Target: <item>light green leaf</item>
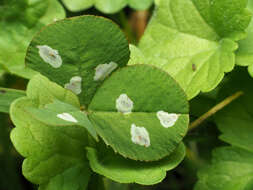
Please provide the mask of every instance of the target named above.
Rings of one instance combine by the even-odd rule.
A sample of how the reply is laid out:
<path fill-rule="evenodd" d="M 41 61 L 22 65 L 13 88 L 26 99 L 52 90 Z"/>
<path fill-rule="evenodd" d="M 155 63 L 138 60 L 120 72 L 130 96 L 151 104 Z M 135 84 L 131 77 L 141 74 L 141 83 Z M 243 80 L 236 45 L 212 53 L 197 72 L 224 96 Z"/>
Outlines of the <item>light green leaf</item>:
<path fill-rule="evenodd" d="M 8 25 L 4 22 L 0 22 L 1 28 L 4 28 L 4 30 L 0 30 L 0 62 L 7 71 L 25 78 L 30 78 L 37 73 L 33 71 L 25 66 L 24 61 L 26 50 L 26 46 L 27 48 L 29 44 L 29 40 L 31 40 L 34 33 L 39 30 L 40 26 L 37 26 L 31 29 L 30 29 L 23 25 L 18 23 L 9 23 Z"/>
<path fill-rule="evenodd" d="M 66 19 L 51 25 L 47 27 L 35 36 L 28 49 L 26 60 L 28 66 L 46 76 L 51 80 L 75 92 L 79 97 L 82 104 L 86 106 L 88 105 L 97 88 L 100 86 L 104 78 L 114 70 L 127 64 L 129 57 L 128 43 L 123 33 L 117 25 L 106 19 L 100 17 L 90 16 L 75 17 L 77 18 Z M 42 55 L 39 53 L 46 51 Z M 44 58 L 49 59 L 49 62 Z"/>
<path fill-rule="evenodd" d="M 84 10 L 89 8 L 93 6 L 95 0 L 62 0 L 63 4 L 65 5 L 67 9 L 73 12 L 76 12 Z"/>
<path fill-rule="evenodd" d="M 252 19 L 249 26 L 247 29 L 247 34 L 248 32 L 247 38 L 244 39 L 239 41 L 239 47 L 236 53 L 236 64 L 242 66 L 248 66 L 248 70 L 250 75 L 253 77 L 253 39 L 253 21 Z M 253 2 L 252 0 L 248 0 L 248 6 L 247 6 L 249 10 L 253 11 Z"/>
<path fill-rule="evenodd" d="M 168 74 L 154 67 L 143 65 L 136 65 L 120 69 L 110 76 L 97 91 L 88 108 L 89 117 L 93 123 L 96 130 L 103 140 L 115 150 L 125 157 L 137 160 L 142 160 L 151 161 L 158 160 L 172 153 L 181 141 L 187 131 L 189 119 L 188 116 L 188 105 L 185 94 L 182 90 Z M 172 114 L 177 114 L 175 122 L 170 127 L 162 124 L 162 120 L 158 116 L 159 111 L 163 111 Z M 134 136 L 132 133 L 135 127 L 144 127 L 148 134 L 137 134 L 148 140 L 141 146 L 133 140 Z M 121 111 L 118 107 L 120 99 L 124 102 L 124 93 L 132 102 L 132 108 L 128 114 L 119 112 Z M 170 120 L 170 116 L 165 116 L 165 120 Z"/>
<path fill-rule="evenodd" d="M 154 0 L 144 0 L 140 1 L 132 0 L 128 0 L 128 3 L 131 8 L 138 10 L 143 10 L 147 9 L 152 5 L 153 1 Z"/>
<path fill-rule="evenodd" d="M 102 18 L 91 16 L 84 16 L 76 18 L 62 20 L 45 28 L 35 36 L 28 49 L 26 63 L 32 68 L 40 72 L 67 89 L 61 88 L 55 84 L 46 80 L 40 76 L 30 82 L 27 91 L 28 99 L 20 100 L 20 106 L 14 104 L 13 107 L 22 107 L 22 111 L 34 122 L 30 125 L 35 127 L 36 123 L 58 129 L 67 127 L 71 129 L 89 128 L 90 123 L 84 118 L 82 127 L 78 126 L 78 121 L 84 115 L 79 111 L 80 105 L 73 93 L 78 95 L 82 104 L 81 109 L 86 111 L 88 117 L 96 131 L 106 143 L 122 156 L 135 160 L 156 161 L 172 155 L 179 145 L 187 131 L 189 120 L 187 99 L 185 93 L 175 81 L 165 72 L 155 67 L 146 65 L 137 65 L 125 67 L 129 58 L 129 48 L 126 38 L 116 25 Z M 43 169 L 43 165 L 37 171 L 27 175 L 30 180 L 36 179 L 36 173 Z M 76 144 L 72 154 L 83 153 Z M 82 137 L 83 147 L 87 146 L 87 137 Z M 67 121 L 61 121 L 50 115 L 56 115 L 60 118 Z M 41 144 L 46 147 L 49 141 L 44 140 Z M 36 154 L 37 149 L 31 149 L 32 154 Z M 55 99 L 65 104 L 54 103 Z M 21 136 L 22 131 L 18 131 L 16 136 Z M 67 97 L 71 98 L 71 102 L 65 101 Z M 39 130 L 44 128 L 39 127 L 38 134 L 43 133 Z M 57 139 L 62 137 L 55 136 L 51 139 Z M 76 105 L 76 109 L 67 104 Z M 15 143 L 16 148 L 22 143 Z M 75 127 L 68 122 L 76 123 Z M 25 138 L 28 142 L 33 139 Z M 56 168 L 48 166 L 50 170 Z M 19 111 L 13 110 L 13 114 Z M 15 115 L 13 118 L 15 124 Z M 182 160 L 178 159 L 176 163 Z M 76 166 L 75 162 L 72 167 Z"/>
<path fill-rule="evenodd" d="M 112 0 L 95 0 L 95 4 L 94 4 L 97 9 L 102 11 L 103 12 L 108 14 L 109 13 L 115 13 L 122 9 L 127 5 L 127 1 L 125 0 L 116 0 L 118 1 Z"/>
<path fill-rule="evenodd" d="M 44 108 L 40 109 L 34 108 L 27 108 L 26 111 L 28 111 L 34 118 L 43 123 L 47 125 L 54 126 L 75 126 L 77 125 L 86 128 L 89 133 L 96 139 L 97 139 L 97 135 L 95 130 L 89 120 L 86 113 L 81 111 L 80 108 L 75 107 L 69 104 L 64 103 L 58 100 L 56 100 L 51 104 L 46 104 Z"/>
<path fill-rule="evenodd" d="M 46 24 L 52 23 L 58 20 L 60 20 L 66 17 L 66 14 L 64 9 L 62 5 L 56 0 L 49 0 L 48 5 L 48 6 L 44 15 L 40 18 L 40 22 L 43 24 L 48 25 Z"/>
<path fill-rule="evenodd" d="M 16 90 L 12 89 L 2 88 L 0 86 L 0 112 L 9 113 L 9 108 L 12 102 L 16 99 L 22 97 L 26 95 L 24 91 L 20 90 Z"/>
<path fill-rule="evenodd" d="M 30 78 L 37 73 L 25 66 L 24 61 L 27 48 L 34 34 L 42 28 L 46 24 L 53 22 L 54 19 L 61 19 L 65 17 L 65 12 L 63 8 L 57 0 L 42 0 L 36 1 L 32 0 L 28 1 L 20 0 L 20 6 L 14 1 L 6 1 L 0 8 L 2 8 L 1 14 L 3 15 L 0 19 L 0 64 L 9 72 L 20 76 L 26 78 Z M 11 19 L 15 16 L 20 19 Z"/>
<path fill-rule="evenodd" d="M 111 14 L 113 14 L 119 11 L 128 5 L 132 8 L 138 10 L 143 10 L 147 9 L 152 5 L 153 1 L 154 0 L 116 0 L 118 1 L 112 0 L 62 0 L 62 1 L 67 8 L 69 10 L 75 12 L 84 10 L 94 6 L 100 11 L 104 13 Z"/>
<path fill-rule="evenodd" d="M 235 41 L 245 37 L 245 31 L 251 19 L 251 15 L 247 9 L 245 9 L 247 1 L 245 0 L 240 1 L 236 0 L 160 0 L 158 4 L 155 12 L 143 37 L 140 42 L 139 46 L 140 50 L 145 58 L 145 63 L 155 65 L 165 70 L 175 78 L 187 93 L 188 99 L 190 99 L 197 95 L 200 91 L 207 92 L 215 88 L 223 78 L 225 72 L 229 72 L 233 69 L 235 62 L 235 50 L 239 47 Z"/>
<path fill-rule="evenodd" d="M 147 62 L 147 60 L 146 60 L 144 55 L 140 49 L 134 45 L 130 44 L 129 46 L 130 52 L 130 59 L 128 63 L 128 65 L 139 64 L 143 64 Z"/>
<path fill-rule="evenodd" d="M 55 187 L 59 187 L 70 190 L 79 190 L 81 187 L 85 189 L 91 172 L 88 165 L 85 148 L 88 144 L 87 130 L 83 127 L 75 126 L 53 126 L 47 125 L 35 119 L 31 114 L 26 111 L 26 108 L 30 107 L 37 108 L 42 108 L 47 104 L 51 103 L 56 99 L 71 105 L 77 108 L 80 106 L 77 98 L 74 94 L 51 82 L 47 78 L 37 75 L 28 83 L 27 96 L 16 100 L 12 103 L 10 111 L 11 118 L 16 128 L 13 129 L 11 133 L 11 139 L 15 147 L 20 154 L 26 158 L 22 168 L 24 176 L 30 181 L 35 184 L 42 185 L 41 189 L 45 190 L 50 190 Z M 75 182 L 70 176 L 75 177 Z M 61 183 L 64 178 L 64 184 Z M 74 183 L 76 185 L 70 185 Z"/>
<path fill-rule="evenodd" d="M 252 88 L 253 80 L 247 73 L 245 69 L 237 69 L 231 74 L 230 78 L 222 88 L 219 93 L 222 99 L 232 94 L 237 91 L 243 91 L 244 95 L 234 101 L 219 112 L 215 116 L 216 123 L 222 134 L 219 138 L 233 146 L 215 149 L 213 153 L 213 160 L 211 165 L 199 172 L 199 180 L 194 190 L 251 190 L 253 187 L 253 135 L 253 125 L 252 127 L 253 119 L 253 102 L 252 100 L 253 92 Z"/>
<path fill-rule="evenodd" d="M 146 185 L 152 185 L 161 182 L 165 177 L 167 171 L 172 169 L 176 167 L 183 159 L 185 154 L 185 148 L 182 142 L 171 155 L 159 161 L 149 162 L 143 162 L 126 159 L 121 156 L 116 154 L 110 149 L 103 146 L 99 147 L 98 150 L 91 148 L 87 148 L 88 152 L 87 155 L 90 162 L 90 165 L 93 171 L 108 178 L 121 183 L 136 183 Z"/>
<path fill-rule="evenodd" d="M 78 190 L 82 190 L 86 189 L 91 173 L 92 172 L 87 171 L 87 167 L 88 169 L 89 167 L 88 163 L 84 162 L 83 165 L 78 166 L 71 168 L 67 170 L 63 173 L 54 177 L 55 178 L 51 179 L 49 183 L 40 186 L 39 190 L 73 190 L 71 189 Z"/>

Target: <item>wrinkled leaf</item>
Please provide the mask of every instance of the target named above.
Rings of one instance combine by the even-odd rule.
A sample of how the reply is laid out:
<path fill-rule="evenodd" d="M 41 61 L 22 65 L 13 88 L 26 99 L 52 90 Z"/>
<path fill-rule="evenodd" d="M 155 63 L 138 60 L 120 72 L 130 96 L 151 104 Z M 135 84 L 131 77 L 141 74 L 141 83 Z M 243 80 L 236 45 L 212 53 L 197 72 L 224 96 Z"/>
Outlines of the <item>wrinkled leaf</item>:
<path fill-rule="evenodd" d="M 24 176 L 33 183 L 40 185 L 43 190 L 59 189 L 78 190 L 87 186 L 89 177 L 91 173 L 87 161 L 85 148 L 88 144 L 87 137 L 87 132 L 84 127 L 74 126 L 52 126 L 45 124 L 34 118 L 31 114 L 26 111 L 27 107 L 41 108 L 57 99 L 78 108 L 80 106 L 77 98 L 74 94 L 51 82 L 47 78 L 37 75 L 28 83 L 27 93 L 27 97 L 23 97 L 16 100 L 12 103 L 10 111 L 11 118 L 15 126 L 11 133 L 11 139 L 15 147 L 20 154 L 25 157 L 22 169 Z M 64 180 L 64 184 L 62 184 L 63 178 Z"/>
<path fill-rule="evenodd" d="M 245 37 L 245 30 L 250 22 L 251 16 L 250 12 L 245 8 L 247 4 L 246 0 L 239 1 L 235 0 L 160 0 L 158 4 L 155 12 L 143 37 L 140 42 L 138 57 L 144 57 L 143 63 L 155 65 L 165 70 L 175 78 L 187 93 L 188 99 L 190 99 L 197 95 L 200 91 L 207 92 L 215 88 L 223 78 L 225 72 L 229 72 L 233 69 L 235 62 L 235 51 L 238 47 L 236 41 Z"/>
<path fill-rule="evenodd" d="M 250 75 L 253 76 L 253 39 L 253 21 L 252 19 L 249 26 L 247 29 L 247 34 L 248 32 L 247 38 L 244 39 L 239 41 L 239 47 L 236 53 L 236 64 L 242 66 L 248 66 L 248 70 Z M 248 9 L 252 11 L 253 9 L 253 2 L 252 0 L 248 0 Z"/>

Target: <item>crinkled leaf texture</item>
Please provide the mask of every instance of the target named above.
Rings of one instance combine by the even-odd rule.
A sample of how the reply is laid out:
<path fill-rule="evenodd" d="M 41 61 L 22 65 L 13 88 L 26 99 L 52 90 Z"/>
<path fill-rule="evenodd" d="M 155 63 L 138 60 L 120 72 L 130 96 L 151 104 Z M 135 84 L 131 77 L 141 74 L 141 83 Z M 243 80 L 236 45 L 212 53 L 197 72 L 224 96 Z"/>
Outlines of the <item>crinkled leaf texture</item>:
<path fill-rule="evenodd" d="M 26 50 L 34 34 L 47 24 L 59 19 L 65 18 L 65 12 L 63 8 L 57 0 L 41 0 L 37 1 L 31 0 L 28 1 L 24 0 L 19 0 L 18 3 L 13 0 L 4 0 L 0 7 L 1 14 L 0 19 L 0 64 L 9 72 L 20 76 L 26 78 L 31 78 L 36 72 L 26 67 L 24 63 L 25 58 Z"/>
<path fill-rule="evenodd" d="M 182 87 L 186 92 L 189 100 L 197 95 L 200 91 L 206 92 L 215 88 L 223 78 L 225 72 L 230 72 L 233 68 L 235 64 L 235 51 L 238 47 L 236 41 L 245 37 L 245 30 L 250 22 L 251 16 L 250 12 L 245 8 L 248 0 L 159 0 L 154 14 L 144 35 L 139 44 L 139 50 L 135 50 L 135 56 L 137 54 L 138 59 L 141 63 L 152 64 L 157 66 L 167 71 Z M 141 57 L 145 58 L 140 60 Z M 131 57 L 134 59 L 134 55 Z"/>
<path fill-rule="evenodd" d="M 228 83 L 224 86 L 220 92 L 221 96 L 225 97 L 241 89 L 245 94 L 236 100 L 219 112 L 217 114 L 215 118 L 218 127 L 223 134 L 219 137 L 223 140 L 233 146 L 219 148 L 214 150 L 212 164 L 206 168 L 199 172 L 199 180 L 194 190 L 249 190 L 253 189 L 253 129 L 252 125 L 253 121 L 253 103 L 252 99 L 253 93 L 252 87 L 253 79 L 249 77 L 246 71 L 238 69 L 239 71 L 236 70 L 232 75 Z"/>
<path fill-rule="evenodd" d="M 74 126 L 50 126 L 34 118 L 30 113 L 25 110 L 29 107 L 36 108 L 42 108 L 51 103 L 56 99 L 71 105 L 77 108 L 80 108 L 78 99 L 74 94 L 51 82 L 41 75 L 37 75 L 28 83 L 27 96 L 16 100 L 12 103 L 10 111 L 11 118 L 16 128 L 13 129 L 11 133 L 11 139 L 15 147 L 20 154 L 26 158 L 23 163 L 23 173 L 26 178 L 33 183 L 40 185 L 40 190 L 53 190 L 57 189 L 70 190 L 75 190 L 84 189 L 87 185 L 91 173 L 86 156 L 85 148 L 88 144 L 87 136 L 87 132 L 84 127 Z"/>
<path fill-rule="evenodd" d="M 239 47 L 236 53 L 236 64 L 242 66 L 248 66 L 248 70 L 249 74 L 253 77 L 253 21 L 252 19 L 249 26 L 247 29 L 247 34 L 248 32 L 247 38 L 244 39 L 239 41 Z M 248 9 L 252 11 L 253 9 L 253 2 L 252 0 L 248 0 Z"/>
<path fill-rule="evenodd" d="M 171 170 L 177 166 L 183 159 L 185 155 L 185 148 L 182 142 L 175 150 L 171 155 L 166 157 L 161 160 L 152 162 L 144 162 L 136 161 L 124 158 L 121 156 L 116 154 L 111 150 L 103 146 L 96 149 L 92 148 L 87 148 L 88 152 L 87 155 L 90 162 L 90 165 L 93 171 L 109 178 L 120 183 L 136 183 L 146 185 L 152 185 L 161 182 L 165 178 L 167 170 Z"/>
<path fill-rule="evenodd" d="M 62 1 L 64 4 L 69 10 L 74 12 L 84 10 L 94 6 L 100 11 L 104 13 L 111 14 L 115 13 L 119 11 L 128 5 L 132 8 L 138 10 L 143 10 L 147 9 L 152 5 L 153 1 L 154 0 L 116 0 L 118 1 L 112 0 L 62 0 Z"/>

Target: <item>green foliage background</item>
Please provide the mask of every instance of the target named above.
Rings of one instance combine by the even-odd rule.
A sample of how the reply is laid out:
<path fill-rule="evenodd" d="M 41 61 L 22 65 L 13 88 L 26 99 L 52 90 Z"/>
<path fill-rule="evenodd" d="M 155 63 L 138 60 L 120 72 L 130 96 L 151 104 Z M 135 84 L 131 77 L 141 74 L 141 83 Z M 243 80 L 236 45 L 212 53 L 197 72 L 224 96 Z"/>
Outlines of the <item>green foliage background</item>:
<path fill-rule="evenodd" d="M 0 0 L 0 113 L 0 139 L 0 190 L 29 190 L 38 189 L 38 185 L 33 185 L 25 179 L 23 175 L 32 182 L 40 185 L 39 190 L 69 190 L 69 187 L 82 190 L 85 186 L 89 190 L 191 190 L 253 190 L 253 129 L 252 106 L 253 102 L 252 55 L 253 50 L 251 13 L 253 5 L 253 0 L 159 0 L 153 1 L 149 0 L 139 4 L 134 1 L 120 0 L 118 4 L 111 1 L 70 0 L 22 0 L 18 1 Z M 48 148 L 48 152 L 44 152 L 38 144 L 33 140 L 28 131 L 20 132 L 23 125 L 21 116 L 25 111 L 28 123 L 33 123 L 36 116 L 43 121 L 51 114 L 53 110 L 46 110 L 48 115 L 43 115 L 46 111 L 39 106 L 52 102 L 53 97 L 58 97 L 61 101 L 75 107 L 80 107 L 76 96 L 60 97 L 64 92 L 63 88 L 53 85 L 45 79 L 39 78 L 40 84 L 32 83 L 27 87 L 30 94 L 26 98 L 24 91 L 27 86 L 28 80 L 37 73 L 25 66 L 25 55 L 28 64 L 35 70 L 40 71 L 61 86 L 66 83 L 65 79 L 56 77 L 63 73 L 53 73 L 47 68 L 41 68 L 41 60 L 35 59 L 33 53 L 37 43 L 47 38 L 42 36 L 33 38 L 43 27 L 65 17 L 88 15 L 103 16 L 112 20 L 120 26 L 127 38 L 128 43 L 116 28 L 111 31 L 115 33 L 111 36 L 103 36 L 102 28 L 86 37 L 84 33 L 75 33 L 76 37 L 83 35 L 84 42 L 79 42 L 85 44 L 90 38 L 103 37 L 112 45 L 117 44 L 112 52 L 105 52 L 102 48 L 99 53 L 103 59 L 113 60 L 120 63 L 120 67 L 126 66 L 129 57 L 128 65 L 141 64 L 154 65 L 167 72 L 174 78 L 185 91 L 190 102 L 190 120 L 194 121 L 218 103 L 238 91 L 243 91 L 243 95 L 200 125 L 196 129 L 189 131 L 178 148 L 168 157 L 158 164 L 139 163 L 114 154 L 111 149 L 107 149 L 104 144 L 90 145 L 93 140 L 81 141 L 87 138 L 87 133 L 84 127 L 69 132 L 68 127 L 62 129 L 61 133 L 71 133 L 78 141 L 56 135 L 58 121 L 50 120 L 42 126 L 54 125 L 53 129 L 45 127 L 47 132 L 35 127 L 33 133 L 46 141 L 43 145 Z M 146 30 L 141 39 L 137 38 L 141 30 L 133 24 L 136 13 L 143 14 L 140 10 L 145 10 L 144 14 L 149 18 Z M 71 47 L 76 43 L 70 35 L 66 39 L 63 33 L 58 32 L 60 39 L 54 37 L 55 31 L 52 26 L 46 29 L 45 36 L 50 35 L 49 43 L 57 43 L 66 40 Z M 87 83 L 83 89 L 94 89 L 80 101 L 82 105 L 88 106 L 95 91 L 100 85 Z M 53 168 L 50 162 L 40 162 L 46 157 L 52 157 L 52 164 L 62 161 L 61 168 Z M 105 86 L 96 96 L 98 102 L 103 103 L 101 96 L 110 94 Z M 19 97 L 23 97 L 13 105 L 12 118 L 17 118 L 11 121 L 8 114 L 10 103 Z M 101 58 L 87 51 L 87 56 L 94 60 L 90 64 L 99 64 Z M 111 115 L 99 113 L 93 117 L 100 117 L 101 123 Z M 72 154 L 70 143 L 74 144 L 80 154 Z M 16 149 L 15 150 L 10 140 L 10 132 L 18 122 L 21 127 L 14 128 L 11 137 Z M 40 93 L 47 94 L 41 103 L 36 102 Z M 99 135 L 106 139 L 108 131 L 98 131 Z M 30 55 L 25 54 L 31 39 L 35 39 L 29 48 Z M 95 110 L 101 106 L 91 102 L 91 109 Z M 24 165 L 22 174 L 21 167 L 23 159 L 19 154 L 27 158 Z M 94 69 L 86 68 L 85 78 Z M 33 105 L 33 110 L 25 110 L 25 105 Z M 160 86 L 160 80 L 148 82 Z M 130 42 L 130 51 L 119 51 L 127 47 Z M 135 86 L 129 85 L 130 91 L 136 92 Z M 160 92 L 158 90 L 150 93 L 153 97 Z M 87 143 L 89 145 L 87 159 L 85 155 Z M 131 184 L 122 184 L 112 181 L 108 178 L 118 181 Z M 48 93 L 47 88 L 55 89 L 52 94 Z M 90 171 L 92 170 L 109 178 L 103 177 Z M 119 74 L 122 81 L 128 77 Z M 182 162 L 176 169 L 166 172 L 174 167 Z M 85 124 L 80 126 L 87 127 L 87 120 L 83 119 Z M 96 139 L 96 132 L 89 131 Z M 62 153 L 54 157 L 56 150 Z M 117 82 L 107 80 L 110 85 Z M 174 100 L 167 105 L 173 107 Z M 51 108 L 58 107 L 57 101 Z M 97 45 L 91 42 L 88 47 Z M 42 134 L 51 134 L 44 138 Z M 146 186 L 157 182 L 161 182 L 151 186 Z M 73 65 L 69 70 L 76 70 Z M 114 118 L 107 122 L 114 123 Z M 65 159 L 66 154 L 72 159 Z M 117 55 L 112 53 L 118 49 Z M 18 89 L 9 91 L 7 88 Z M 55 143 L 52 148 L 50 141 Z M 92 19 L 88 24 L 94 24 Z M 69 76 L 67 71 L 63 76 Z M 85 81 L 90 81 L 91 75 Z M 146 185 L 132 184 L 134 182 Z M 150 74 L 145 74 L 148 79 Z M 148 97 L 143 99 L 148 102 Z M 43 163 L 37 168 L 38 163 Z M 103 105 L 105 109 L 109 105 Z M 109 25 L 107 30 L 112 29 Z M 45 175 L 41 174 L 42 169 Z M 144 173 L 147 177 L 143 178 Z M 183 142 L 186 148 L 185 152 Z"/>

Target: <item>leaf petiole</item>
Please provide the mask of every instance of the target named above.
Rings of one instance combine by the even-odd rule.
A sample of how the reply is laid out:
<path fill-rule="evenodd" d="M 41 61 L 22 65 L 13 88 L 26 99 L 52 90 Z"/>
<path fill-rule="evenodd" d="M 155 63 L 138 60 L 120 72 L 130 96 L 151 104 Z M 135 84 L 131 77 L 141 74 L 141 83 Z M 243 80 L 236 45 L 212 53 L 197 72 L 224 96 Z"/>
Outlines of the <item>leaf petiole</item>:
<path fill-rule="evenodd" d="M 233 101 L 238 98 L 242 95 L 243 95 L 243 92 L 241 91 L 239 91 L 237 92 L 232 95 L 228 97 L 218 104 L 212 108 L 207 112 L 191 123 L 189 127 L 189 131 L 190 131 L 196 128 L 197 127 L 208 118 L 213 115 L 217 112 L 222 109 Z"/>

